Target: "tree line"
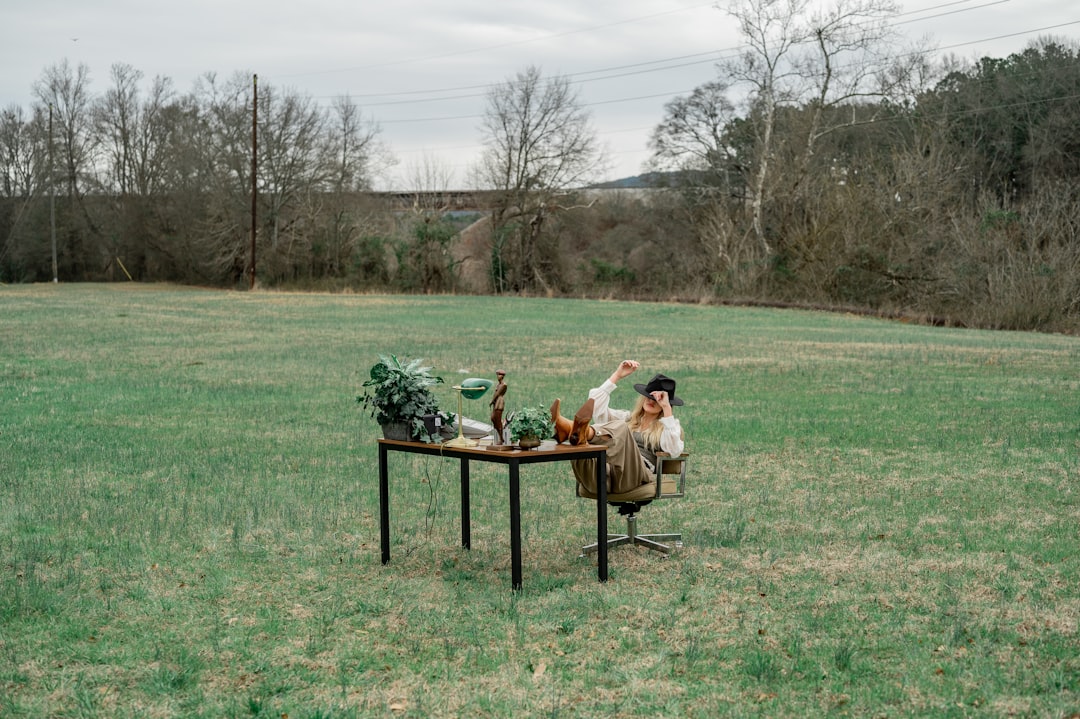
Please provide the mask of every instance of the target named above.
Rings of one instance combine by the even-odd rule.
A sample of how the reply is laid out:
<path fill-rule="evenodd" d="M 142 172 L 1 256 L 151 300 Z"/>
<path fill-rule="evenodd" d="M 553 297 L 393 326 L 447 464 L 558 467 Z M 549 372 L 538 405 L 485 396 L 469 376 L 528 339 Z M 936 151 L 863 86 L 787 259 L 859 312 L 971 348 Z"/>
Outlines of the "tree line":
<path fill-rule="evenodd" d="M 450 182 L 436 161 L 426 161 L 410 175 L 416 201 L 406 210 L 389 206 L 370 191 L 374 178 L 393 158 L 374 123 L 346 96 L 322 108 L 309 98 L 238 75 L 224 81 L 209 73 L 180 95 L 166 77 L 145 84 L 137 69 L 117 64 L 103 93 L 91 94 L 87 68 L 61 63 L 43 72 L 32 109 L 7 108 L 0 115 L 0 282 L 132 279 L 241 287 L 250 263 L 251 217 L 255 217 L 260 285 L 369 291 L 534 293 L 643 299 L 783 303 L 848 308 L 979 327 L 1075 331 L 1080 325 L 1080 51 L 1074 42 L 1044 37 L 1009 57 L 966 62 L 902 45 L 889 23 L 900 11 L 892 0 L 840 0 L 821 10 L 807 0 L 731 0 L 723 9 L 741 30 L 743 49 L 717 65 L 715 78 L 667 104 L 651 136 L 650 190 L 598 195 L 585 189 L 600 176 L 604 156 L 584 105 L 567 77 L 545 77 L 539 67 L 527 67 L 489 88 L 481 129 L 484 149 L 468 182 L 495 199 L 484 213 L 465 217 L 431 201 Z"/>
<path fill-rule="evenodd" d="M 0 112 L 0 232 L 0 277 L 5 281 L 86 281 L 130 277 L 142 280 L 216 284 L 236 283 L 250 260 L 244 238 L 250 234 L 252 173 L 257 171 L 259 240 L 263 246 L 266 277 L 278 282 L 301 277 L 344 276 L 358 245 L 379 223 L 370 211 L 351 198 L 370 187 L 371 175 L 387 157 L 376 127 L 347 96 L 323 108 L 307 97 L 270 86 L 258 88 L 256 78 L 237 75 L 224 81 L 209 73 L 198 80 L 190 93 L 177 93 L 169 78 L 156 77 L 144 91 L 141 72 L 125 63 L 112 66 L 109 86 L 100 96 L 90 93 L 88 68 L 63 62 L 48 68 L 33 89 L 38 101 L 29 113 L 16 106 Z M 259 97 L 257 133 L 252 98 Z"/>

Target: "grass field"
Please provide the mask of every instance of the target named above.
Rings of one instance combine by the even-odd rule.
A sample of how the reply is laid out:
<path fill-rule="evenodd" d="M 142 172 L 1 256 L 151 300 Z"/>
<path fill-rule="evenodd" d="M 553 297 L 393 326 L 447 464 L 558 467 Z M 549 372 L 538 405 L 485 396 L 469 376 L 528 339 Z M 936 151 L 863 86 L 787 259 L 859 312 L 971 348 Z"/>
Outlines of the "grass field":
<path fill-rule="evenodd" d="M 357 717 L 1080 716 L 1080 338 L 931 328 L 842 315 L 700 306 L 485 297 L 384 297 L 225 292 L 133 285 L 0 287 L 0 715 L 7 717 Z M 394 560 L 379 563 L 375 426 L 354 401 L 378 353 L 426 358 L 448 382 L 507 369 L 508 407 L 581 399 L 626 356 L 642 361 L 642 381 L 659 370 L 678 379 L 691 465 L 688 498 L 644 509 L 641 530 L 682 530 L 686 545 L 669 560 L 631 547 L 611 551 L 611 581 L 597 583 L 594 560 L 577 556 L 594 531 L 594 506 L 574 496 L 568 468 L 544 464 L 523 468 L 524 591 L 511 593 L 504 467 L 473 464 L 473 549 L 460 549 L 455 461 L 394 455 Z M 467 404 L 466 413 L 486 419 L 487 400 Z M 445 409 L 457 407 L 452 390 L 438 388 Z M 615 406 L 631 405 L 632 388 L 617 391 Z"/>

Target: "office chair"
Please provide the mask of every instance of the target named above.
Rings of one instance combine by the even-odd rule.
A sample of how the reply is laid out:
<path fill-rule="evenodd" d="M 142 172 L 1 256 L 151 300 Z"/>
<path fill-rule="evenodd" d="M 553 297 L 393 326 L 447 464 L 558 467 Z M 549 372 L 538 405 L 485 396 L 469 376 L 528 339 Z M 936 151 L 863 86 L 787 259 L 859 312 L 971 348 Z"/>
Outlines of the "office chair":
<path fill-rule="evenodd" d="M 637 529 L 637 514 L 641 508 L 655 500 L 681 498 L 685 495 L 685 487 L 688 457 L 687 452 L 677 457 L 658 451 L 654 482 L 642 486 L 628 493 L 607 495 L 608 504 L 618 508 L 619 514 L 626 517 L 627 529 L 625 534 L 608 534 L 607 544 L 609 548 L 623 544 L 640 545 L 667 555 L 675 548 L 682 546 L 682 535 L 677 533 L 655 534 L 638 534 Z M 575 482 L 577 496 L 596 500 L 597 497 Z M 598 551 L 598 544 L 594 543 L 583 547 L 582 556 Z"/>

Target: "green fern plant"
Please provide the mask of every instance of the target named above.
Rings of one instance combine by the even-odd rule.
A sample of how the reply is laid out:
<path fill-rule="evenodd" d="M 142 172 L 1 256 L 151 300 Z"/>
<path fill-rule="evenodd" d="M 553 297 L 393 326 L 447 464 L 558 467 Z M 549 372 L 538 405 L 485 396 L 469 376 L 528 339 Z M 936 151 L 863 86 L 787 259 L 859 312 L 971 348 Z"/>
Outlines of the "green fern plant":
<path fill-rule="evenodd" d="M 411 437 L 422 437 L 426 435 L 424 415 L 440 416 L 445 424 L 450 416 L 440 411 L 437 399 L 431 388 L 443 382 L 442 378 L 432 374 L 432 367 L 423 365 L 423 359 L 399 359 L 396 355 L 380 356 L 379 361 L 370 368 L 370 378 L 362 385 L 366 390 L 356 399 L 379 424 L 406 423 Z"/>
<path fill-rule="evenodd" d="M 516 412 L 510 419 L 508 424 L 511 440 L 516 442 L 525 437 L 535 437 L 542 440 L 550 438 L 555 430 L 550 417 L 550 410 L 542 406 L 526 407 Z"/>

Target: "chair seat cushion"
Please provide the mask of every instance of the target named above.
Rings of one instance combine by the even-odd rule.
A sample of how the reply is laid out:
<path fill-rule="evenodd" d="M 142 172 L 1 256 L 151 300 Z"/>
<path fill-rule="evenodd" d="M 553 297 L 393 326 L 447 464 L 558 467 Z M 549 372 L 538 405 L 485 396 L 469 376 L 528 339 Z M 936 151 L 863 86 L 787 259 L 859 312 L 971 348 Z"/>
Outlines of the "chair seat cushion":
<path fill-rule="evenodd" d="M 629 492 L 615 494 L 609 493 L 606 498 L 609 504 L 624 502 L 633 502 L 656 497 L 656 488 L 653 482 L 642 485 Z M 668 494 L 676 494 L 678 490 L 678 482 L 676 478 L 669 479 L 665 477 L 662 483 L 661 496 Z M 597 499 L 596 495 L 579 484 L 580 496 L 591 499 Z"/>

